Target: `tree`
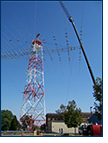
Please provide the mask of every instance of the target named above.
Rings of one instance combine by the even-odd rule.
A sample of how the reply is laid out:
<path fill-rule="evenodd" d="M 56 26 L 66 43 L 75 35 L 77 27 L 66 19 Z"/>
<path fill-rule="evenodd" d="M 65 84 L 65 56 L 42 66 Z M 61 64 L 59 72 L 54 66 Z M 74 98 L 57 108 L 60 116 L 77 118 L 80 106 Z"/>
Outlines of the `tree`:
<path fill-rule="evenodd" d="M 93 87 L 94 92 L 93 95 L 95 97 L 95 101 L 97 102 L 94 102 L 95 108 L 94 106 L 95 112 L 96 116 L 97 115 L 99 120 L 102 120 L 102 79 L 98 77 L 97 76 L 96 83 Z"/>
<path fill-rule="evenodd" d="M 18 123 L 16 116 L 14 115 L 12 120 L 11 123 L 10 130 L 18 130 L 19 121 Z"/>
<path fill-rule="evenodd" d="M 76 102 L 73 100 L 71 101 L 69 101 L 67 106 L 67 110 L 65 110 L 64 115 L 64 121 L 68 128 L 74 127 L 75 128 L 81 125 L 82 121 L 82 113 L 80 107 L 79 110 L 76 106 Z M 76 134 L 76 129 L 75 132 Z"/>
<path fill-rule="evenodd" d="M 1 110 L 1 130 L 3 131 L 10 130 L 11 129 L 14 130 L 18 129 L 18 123 L 17 125 L 18 122 L 16 118 L 17 117 L 13 115 L 11 111 L 7 110 Z M 11 126 L 15 125 L 14 126 L 14 127 Z M 15 129 L 13 129 L 13 128 L 14 128 Z"/>
<path fill-rule="evenodd" d="M 5 111 L 6 110 L 2 110 L 1 113 L 1 129 L 2 131 L 9 130 L 11 125 L 11 123 L 13 116 L 12 112 L 7 110 Z"/>
<path fill-rule="evenodd" d="M 26 130 L 28 125 L 30 124 L 30 118 L 26 115 L 25 115 L 20 119 L 22 124 L 21 127 L 23 130 Z"/>
<path fill-rule="evenodd" d="M 3 118 L 5 119 L 1 119 L 1 129 L 2 131 L 6 131 L 9 130 L 10 126 L 10 120 L 9 122 L 8 118 Z"/>
<path fill-rule="evenodd" d="M 66 106 L 62 105 L 64 104 L 61 104 L 60 109 L 56 110 L 55 112 L 58 114 L 64 113 L 66 109 Z"/>
<path fill-rule="evenodd" d="M 31 114 L 31 116 L 30 116 L 26 114 L 24 115 L 20 118 L 21 124 L 21 128 L 24 130 L 34 130 L 34 121 Z"/>

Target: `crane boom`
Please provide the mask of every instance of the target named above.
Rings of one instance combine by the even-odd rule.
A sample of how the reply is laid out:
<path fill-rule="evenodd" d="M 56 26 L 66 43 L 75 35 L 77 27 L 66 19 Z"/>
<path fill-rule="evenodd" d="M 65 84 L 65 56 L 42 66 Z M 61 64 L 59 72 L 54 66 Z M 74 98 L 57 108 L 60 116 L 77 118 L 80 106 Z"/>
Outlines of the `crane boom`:
<path fill-rule="evenodd" d="M 95 84 L 95 79 L 91 68 L 88 60 L 85 52 L 82 44 L 79 36 L 76 28 L 73 20 L 65 6 L 62 2 L 61 0 L 60 3 L 60 4 L 66 15 L 68 19 L 71 23 L 73 27 L 76 34 L 78 40 L 81 48 L 86 61 L 90 74 L 92 78 L 92 80 L 95 86 L 96 82 Z"/>

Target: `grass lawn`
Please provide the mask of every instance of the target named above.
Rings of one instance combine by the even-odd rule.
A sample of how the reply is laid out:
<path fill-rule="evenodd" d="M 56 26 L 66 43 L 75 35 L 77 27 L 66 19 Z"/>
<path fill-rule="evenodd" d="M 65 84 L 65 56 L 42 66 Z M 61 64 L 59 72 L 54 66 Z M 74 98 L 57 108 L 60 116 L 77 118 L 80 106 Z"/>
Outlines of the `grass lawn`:
<path fill-rule="evenodd" d="M 79 135 L 69 134 L 69 136 L 82 136 L 84 135 Z"/>

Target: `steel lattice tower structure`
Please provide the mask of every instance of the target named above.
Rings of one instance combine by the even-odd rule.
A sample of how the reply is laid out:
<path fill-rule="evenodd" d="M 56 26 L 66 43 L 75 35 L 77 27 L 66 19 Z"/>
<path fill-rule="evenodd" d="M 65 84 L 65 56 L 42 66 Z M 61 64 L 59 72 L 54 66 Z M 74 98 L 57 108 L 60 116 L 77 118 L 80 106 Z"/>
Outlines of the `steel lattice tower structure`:
<path fill-rule="evenodd" d="M 45 122 L 45 101 L 44 84 L 44 78 L 43 61 L 43 51 L 42 42 L 40 42 L 38 38 L 39 34 L 38 33 L 37 40 L 32 40 L 32 47 L 31 45 L 32 50 L 31 55 L 29 61 L 27 72 L 26 83 L 25 88 L 23 93 L 23 97 L 22 112 L 20 120 L 20 124 L 21 122 L 25 122 L 27 128 L 27 125 L 31 131 L 35 126 L 40 126 L 44 124 Z"/>

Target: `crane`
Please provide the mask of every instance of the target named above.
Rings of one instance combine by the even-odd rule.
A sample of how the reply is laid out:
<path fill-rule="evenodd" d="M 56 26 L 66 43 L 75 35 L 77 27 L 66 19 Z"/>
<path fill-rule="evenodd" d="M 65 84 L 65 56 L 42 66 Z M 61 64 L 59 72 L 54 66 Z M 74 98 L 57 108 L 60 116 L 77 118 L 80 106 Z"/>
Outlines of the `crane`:
<path fill-rule="evenodd" d="M 73 18 L 71 17 L 68 11 L 62 1 L 60 1 L 60 4 L 68 19 L 71 23 L 73 27 L 76 34 L 78 40 L 81 48 L 86 62 L 91 76 L 92 80 L 95 86 L 95 84 L 96 84 L 94 76 L 91 68 L 88 60 L 86 54 L 84 50 L 84 47 L 83 46 L 80 38 L 75 25 L 74 22 Z"/>

